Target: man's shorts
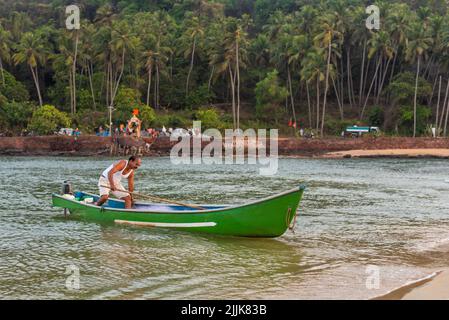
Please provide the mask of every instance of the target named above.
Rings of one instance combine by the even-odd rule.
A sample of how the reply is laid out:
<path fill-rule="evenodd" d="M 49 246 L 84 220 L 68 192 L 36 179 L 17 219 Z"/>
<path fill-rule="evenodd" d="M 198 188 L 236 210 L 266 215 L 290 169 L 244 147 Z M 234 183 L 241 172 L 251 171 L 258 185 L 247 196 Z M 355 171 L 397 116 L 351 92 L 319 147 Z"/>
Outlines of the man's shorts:
<path fill-rule="evenodd" d="M 101 176 L 98 183 L 99 190 L 100 196 L 112 194 L 115 197 L 119 199 L 125 198 L 125 197 L 129 196 L 129 194 L 125 192 L 117 191 L 111 191 L 110 186 L 109 180 Z M 116 182 L 114 186 L 118 189 L 125 190 L 121 183 Z"/>

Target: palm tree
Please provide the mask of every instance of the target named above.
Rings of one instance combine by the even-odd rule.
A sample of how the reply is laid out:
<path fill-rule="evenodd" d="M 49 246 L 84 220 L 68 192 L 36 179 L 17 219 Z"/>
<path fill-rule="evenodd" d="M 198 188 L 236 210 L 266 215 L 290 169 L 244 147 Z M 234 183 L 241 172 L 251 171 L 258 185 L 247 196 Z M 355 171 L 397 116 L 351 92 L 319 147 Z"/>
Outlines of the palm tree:
<path fill-rule="evenodd" d="M 74 84 L 73 69 L 74 57 L 74 53 L 72 50 L 72 44 L 69 37 L 66 33 L 62 32 L 58 41 L 59 45 L 58 50 L 59 52 L 51 55 L 52 60 L 53 64 L 53 68 L 56 73 L 55 75 L 58 79 L 58 81 L 62 81 L 63 79 L 67 79 L 68 74 L 69 89 L 70 93 L 70 110 L 71 114 L 75 114 L 74 103 L 74 92 L 73 88 Z"/>
<path fill-rule="evenodd" d="M 150 95 L 151 87 L 152 73 L 155 63 L 155 58 L 156 54 L 153 50 L 149 49 L 143 53 L 143 58 L 145 62 L 145 68 L 147 72 L 148 76 L 147 95 L 146 99 L 146 103 L 149 107 Z"/>
<path fill-rule="evenodd" d="M 237 129 L 241 128 L 239 125 L 240 117 L 240 67 L 246 65 L 243 61 L 246 57 L 247 35 L 246 30 L 245 32 L 246 26 L 240 20 L 235 31 L 235 55 L 236 59 L 235 63 L 235 67 L 237 78 L 237 116 L 236 114 L 237 122 Z M 243 15 L 241 19 L 245 20 L 245 15 Z"/>
<path fill-rule="evenodd" d="M 186 30 L 183 36 L 188 39 L 189 46 L 184 52 L 184 58 L 190 56 L 190 65 L 187 77 L 186 84 L 186 96 L 188 95 L 189 87 L 189 82 L 190 78 L 193 68 L 194 64 L 195 52 L 197 45 L 197 41 L 201 39 L 204 35 L 204 31 L 202 26 L 198 17 L 192 17 L 186 21 L 187 27 L 186 25 Z"/>
<path fill-rule="evenodd" d="M 318 131 L 320 127 L 320 87 L 321 83 L 325 78 L 325 73 L 327 68 L 323 53 L 324 49 L 312 47 L 303 60 L 301 71 L 300 73 L 302 78 L 309 84 L 315 82 L 316 86 L 316 105 L 315 109 L 316 121 L 316 130 Z"/>
<path fill-rule="evenodd" d="M 331 68 L 331 58 L 334 38 L 337 40 L 341 40 L 342 34 L 339 30 L 339 24 L 341 23 L 334 14 L 330 13 L 323 15 L 320 21 L 319 27 L 322 31 L 314 39 L 317 45 L 327 49 L 326 57 L 327 61 L 326 73 L 325 80 L 325 87 L 322 113 L 321 128 L 321 137 L 324 133 L 324 121 L 325 117 L 327 96 L 329 85 L 329 76 Z"/>
<path fill-rule="evenodd" d="M 89 80 L 89 84 L 94 110 L 96 110 L 96 100 L 93 83 L 93 79 L 94 67 L 93 63 L 95 54 L 94 42 L 95 26 L 92 24 L 87 22 L 83 22 L 83 31 L 81 35 L 82 45 L 79 53 L 81 64 L 87 71 L 88 78 Z"/>
<path fill-rule="evenodd" d="M 137 32 L 142 43 L 143 52 L 140 57 L 148 77 L 147 88 L 147 103 L 149 105 L 153 75 L 154 73 L 154 84 L 153 89 L 154 107 L 159 108 L 160 92 L 160 79 L 162 74 L 167 78 L 171 79 L 173 69 L 171 64 L 169 73 L 167 70 L 167 62 L 171 63 L 174 52 L 172 38 L 175 33 L 175 22 L 166 12 L 160 11 L 152 13 L 138 13 L 139 19 L 136 19 L 136 24 L 133 29 Z"/>
<path fill-rule="evenodd" d="M 370 59 L 377 54 L 377 58 L 375 66 L 375 72 L 368 90 L 363 107 L 360 114 L 360 119 L 363 119 L 365 110 L 373 87 L 375 83 L 379 82 L 379 85 L 377 94 L 376 103 L 378 103 L 379 99 L 388 69 L 388 67 L 394 54 L 394 49 L 391 43 L 391 38 L 387 32 L 382 30 L 373 34 L 371 39 L 367 42 L 370 47 L 368 53 L 368 58 Z M 385 69 L 381 71 L 382 61 L 387 60 L 385 64 Z M 377 76 L 382 72 L 382 77 Z"/>
<path fill-rule="evenodd" d="M 252 61 L 255 67 L 256 66 L 265 68 L 269 66 L 270 62 L 270 43 L 267 36 L 264 34 L 258 34 L 256 38 L 251 42 L 251 46 L 249 51 L 250 61 Z M 262 80 L 261 76 L 258 80 Z"/>
<path fill-rule="evenodd" d="M 110 106 L 113 106 L 115 96 L 116 96 L 125 67 L 125 61 L 126 53 L 133 50 L 140 45 L 140 39 L 133 34 L 130 29 L 129 24 L 125 21 L 120 21 L 113 24 L 113 28 L 111 34 L 111 38 L 110 45 L 112 49 L 112 53 L 113 57 L 117 58 L 120 66 L 120 71 L 117 76 L 118 69 L 114 76 L 115 82 L 112 89 Z"/>
<path fill-rule="evenodd" d="M 70 105 L 70 109 L 72 115 L 76 113 L 76 63 L 78 52 L 79 33 L 76 30 L 75 38 L 76 39 L 72 40 L 73 34 L 65 31 L 60 34 L 58 41 L 59 45 L 59 54 L 54 54 L 51 56 L 55 58 L 54 66 L 63 66 L 68 67 L 69 73 Z"/>
<path fill-rule="evenodd" d="M 9 25 L 10 25 L 9 29 L 11 33 L 12 37 L 12 40 L 17 43 L 21 41 L 20 40 L 22 36 L 25 32 L 31 31 L 32 22 L 28 14 L 24 12 L 20 12 L 14 11 L 9 20 Z"/>
<path fill-rule="evenodd" d="M 293 69 L 299 74 L 300 74 L 301 67 L 302 63 L 301 63 L 310 47 L 311 46 L 309 37 L 303 34 L 293 36 L 292 41 L 291 54 L 289 54 L 289 58 L 288 63 L 291 67 Z M 308 111 L 309 127 L 312 128 L 312 119 L 310 97 L 309 86 L 307 81 L 305 81 L 306 85 L 306 90 L 308 107 Z M 290 91 L 291 97 L 293 94 L 291 88 L 290 87 Z M 300 78 L 300 85 L 301 83 L 301 76 Z M 290 72 L 290 66 L 288 70 Z M 292 101 L 292 107 L 293 105 L 293 99 Z M 290 83 L 291 86 L 291 80 Z M 296 116 L 295 119 L 296 122 Z"/>
<path fill-rule="evenodd" d="M 15 49 L 15 53 L 13 56 L 13 60 L 16 65 L 23 63 L 27 64 L 32 74 L 34 82 L 36 88 L 39 101 L 39 105 L 42 106 L 43 102 L 40 89 L 38 73 L 38 69 L 39 63 L 44 64 L 46 60 L 48 52 L 40 36 L 30 32 L 25 32 L 20 41 L 17 45 Z"/>
<path fill-rule="evenodd" d="M 418 81 L 420 69 L 420 64 L 422 59 L 426 54 L 428 49 L 432 43 L 432 38 L 430 38 L 426 29 L 424 29 L 422 23 L 418 22 L 414 22 L 411 26 L 409 32 L 409 41 L 407 41 L 406 60 L 412 63 L 417 62 L 416 75 L 415 83 L 414 104 L 414 116 L 413 133 L 413 137 L 416 137 L 416 121 L 417 99 Z"/>
<path fill-rule="evenodd" d="M 73 92 L 73 114 L 77 113 L 76 112 L 76 104 L 77 106 L 76 99 L 76 70 L 77 60 L 78 50 L 79 36 L 79 32 L 80 31 L 76 30 L 71 34 L 74 39 L 73 38 L 74 44 L 74 57 L 72 67 L 72 74 L 73 84 L 72 88 Z"/>
<path fill-rule="evenodd" d="M 389 83 L 391 83 L 393 78 L 397 60 L 401 47 L 405 47 L 407 40 L 407 30 L 409 29 L 410 19 L 410 9 L 407 4 L 403 3 L 393 3 L 390 8 L 388 12 L 389 12 L 385 20 L 386 30 L 390 35 L 394 50 L 394 56 L 389 78 Z"/>
<path fill-rule="evenodd" d="M 233 125 L 234 129 L 239 129 L 240 95 L 240 68 L 245 65 L 246 56 L 247 36 L 242 20 L 230 17 L 232 18 L 226 18 L 223 22 L 225 25 L 225 30 L 220 42 L 218 42 L 211 59 L 211 65 L 214 65 L 216 70 L 216 75 L 228 73 L 229 77 L 229 82 L 231 87 L 232 103 Z"/>
<path fill-rule="evenodd" d="M 291 70 L 292 62 L 291 57 L 295 54 L 295 50 L 293 47 L 293 36 L 291 33 L 291 25 L 287 24 L 283 24 L 277 33 L 277 38 L 273 39 L 272 52 L 271 60 L 275 65 L 278 71 L 287 72 L 287 86 L 290 98 L 290 104 L 291 102 L 293 120 L 296 124 L 296 115 L 294 97 L 292 87 L 292 83 Z"/>
<path fill-rule="evenodd" d="M 2 80 L 3 85 L 5 85 L 5 81 L 3 65 L 3 61 L 9 62 L 8 61 L 10 60 L 11 48 L 12 43 L 11 42 L 11 34 L 10 32 L 6 30 L 0 25 L 0 73 Z"/>

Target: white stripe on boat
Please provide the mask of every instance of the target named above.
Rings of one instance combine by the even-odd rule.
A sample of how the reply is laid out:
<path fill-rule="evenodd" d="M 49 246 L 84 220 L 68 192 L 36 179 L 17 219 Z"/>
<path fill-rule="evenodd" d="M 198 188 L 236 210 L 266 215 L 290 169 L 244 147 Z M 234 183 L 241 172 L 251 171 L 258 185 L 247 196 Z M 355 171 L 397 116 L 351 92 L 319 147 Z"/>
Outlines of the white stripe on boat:
<path fill-rule="evenodd" d="M 114 220 L 115 223 L 120 224 L 151 227 L 168 227 L 181 228 L 202 227 L 211 227 L 216 226 L 216 222 L 209 222 L 187 223 L 173 223 L 151 222 L 142 222 L 136 221 L 118 220 Z"/>

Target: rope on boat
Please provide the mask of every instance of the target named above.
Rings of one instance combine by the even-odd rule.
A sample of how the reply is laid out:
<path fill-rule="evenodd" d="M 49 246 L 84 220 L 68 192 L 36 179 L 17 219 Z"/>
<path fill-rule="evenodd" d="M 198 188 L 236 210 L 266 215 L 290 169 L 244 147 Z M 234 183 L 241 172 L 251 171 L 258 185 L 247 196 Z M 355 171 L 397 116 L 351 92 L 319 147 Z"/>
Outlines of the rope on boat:
<path fill-rule="evenodd" d="M 299 214 L 295 214 L 294 218 L 291 225 L 289 226 L 289 230 L 293 231 L 291 232 L 294 233 L 295 233 L 294 230 L 296 226 L 296 221 Z"/>
<path fill-rule="evenodd" d="M 289 207 L 287 212 L 286 219 L 286 224 L 289 230 L 293 232 L 294 234 L 294 230 L 296 226 L 296 219 L 297 221 L 298 214 L 295 213 L 293 220 L 291 223 L 289 223 L 291 215 L 292 208 L 290 207 Z"/>
<path fill-rule="evenodd" d="M 287 211 L 286 218 L 286 226 L 289 227 L 290 225 L 290 220 L 291 212 L 292 210 L 290 206 Z"/>

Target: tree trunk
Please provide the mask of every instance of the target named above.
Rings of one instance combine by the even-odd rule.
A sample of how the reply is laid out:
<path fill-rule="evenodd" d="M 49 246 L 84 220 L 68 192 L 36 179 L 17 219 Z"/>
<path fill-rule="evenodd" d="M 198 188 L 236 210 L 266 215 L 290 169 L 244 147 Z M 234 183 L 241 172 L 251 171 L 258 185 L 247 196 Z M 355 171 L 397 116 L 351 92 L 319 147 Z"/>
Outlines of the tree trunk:
<path fill-rule="evenodd" d="M 430 67 L 433 62 L 434 57 L 434 53 L 433 52 L 429 60 L 423 73 L 424 78 L 427 80 L 430 75 L 431 68 Z"/>
<path fill-rule="evenodd" d="M 150 96 L 151 86 L 152 70 L 152 65 L 150 65 L 148 71 L 148 78 L 147 95 L 146 102 L 147 106 L 149 106 Z"/>
<path fill-rule="evenodd" d="M 189 82 L 192 70 L 193 70 L 194 61 L 194 57 L 196 45 L 196 37 L 195 35 L 193 42 L 191 58 L 190 66 L 189 71 L 187 76 L 186 85 L 186 97 L 188 96 L 189 86 Z"/>
<path fill-rule="evenodd" d="M 73 99 L 73 74 L 71 70 L 69 70 L 69 81 L 70 99 L 70 110 L 72 116 L 74 114 Z"/>
<path fill-rule="evenodd" d="M 92 97 L 93 101 L 94 109 L 96 112 L 96 103 L 94 91 L 93 84 L 93 67 L 90 61 L 88 61 L 87 68 L 88 75 L 89 77 L 89 81 L 91 92 Z"/>
<path fill-rule="evenodd" d="M 153 92 L 154 90 L 153 97 L 153 101 L 154 107 L 157 109 L 158 108 L 157 103 L 157 64 L 155 66 L 156 68 L 156 72 L 154 73 L 156 73 L 155 77 Z"/>
<path fill-rule="evenodd" d="M 316 129 L 318 132 L 319 128 L 319 123 L 320 105 L 320 83 L 319 74 L 317 77 L 317 98 L 316 115 Z"/>
<path fill-rule="evenodd" d="M 310 128 L 312 128 L 312 122 L 311 105 L 309 89 L 309 86 L 307 80 L 306 82 L 306 90 L 307 94 L 308 110 L 309 127 Z"/>
<path fill-rule="evenodd" d="M 379 104 L 380 95 L 381 95 L 384 84 L 385 79 L 387 74 L 388 68 L 391 61 L 391 58 L 389 58 L 386 65 L 380 84 L 378 93 L 376 99 L 376 104 Z"/>
<path fill-rule="evenodd" d="M 156 104 L 159 109 L 160 101 L 160 78 L 159 65 L 156 65 Z"/>
<path fill-rule="evenodd" d="M 347 80 L 348 96 L 351 109 L 352 109 L 353 105 L 353 99 L 351 89 L 351 81 L 350 74 L 351 76 L 350 69 L 350 47 L 348 47 L 346 52 L 347 60 L 346 62 L 347 66 Z"/>
<path fill-rule="evenodd" d="M 439 85 L 438 94 L 437 103 L 436 114 L 435 127 L 437 131 L 437 135 L 438 135 L 439 129 L 439 123 L 438 123 L 440 104 L 441 87 L 442 81 L 442 77 L 440 74 L 439 79 Z"/>
<path fill-rule="evenodd" d="M 341 83 L 340 84 L 340 93 L 341 106 L 343 106 L 344 102 L 344 65 L 343 58 L 341 58 L 340 65 L 340 77 L 337 73 L 337 82 Z M 336 58 L 335 64 L 336 68 L 338 66 L 338 62 Z"/>
<path fill-rule="evenodd" d="M 430 95 L 427 100 L 428 100 L 428 107 L 431 108 L 434 94 L 436 86 L 438 79 L 438 75 L 436 75 L 432 86 L 432 90 Z"/>
<path fill-rule="evenodd" d="M 444 123 L 443 136 L 446 136 L 446 131 L 448 122 L 449 108 L 449 99 L 448 102 L 446 106 L 445 119 Z"/>
<path fill-rule="evenodd" d="M 38 76 L 38 71 L 36 66 L 35 70 L 36 69 L 35 71 L 31 65 L 30 64 L 30 68 L 34 81 L 38 96 L 39 102 L 40 107 L 42 107 L 43 103 L 40 91 L 39 81 Z"/>
<path fill-rule="evenodd" d="M 4 69 L 3 68 L 2 60 L 0 57 L 0 69 L 2 80 L 3 85 L 5 85 Z"/>
<path fill-rule="evenodd" d="M 211 86 L 212 81 L 214 72 L 215 66 L 212 66 L 212 68 L 208 82 L 208 92 L 210 92 Z"/>
<path fill-rule="evenodd" d="M 232 101 L 232 105 L 233 123 L 233 128 L 235 131 L 236 127 L 236 122 L 235 97 L 235 87 L 234 78 L 230 64 L 228 67 L 229 71 L 230 81 L 231 89 Z"/>
<path fill-rule="evenodd" d="M 365 92 L 366 90 L 366 85 L 368 82 L 368 78 L 370 67 L 372 63 L 372 59 L 368 59 L 365 71 L 365 75 L 364 80 L 362 92 L 363 92 L 363 100 L 367 99 L 366 98 Z"/>
<path fill-rule="evenodd" d="M 343 109 L 339 95 L 338 90 L 335 83 L 334 79 L 331 75 L 331 78 L 333 85 L 334 90 L 336 95 L 337 101 L 339 107 L 340 115 L 342 121 L 344 120 L 344 116 Z"/>
<path fill-rule="evenodd" d="M 395 46 L 395 52 L 393 60 L 393 62 L 390 74 L 389 81 L 388 83 L 390 84 L 392 81 L 394 75 L 395 65 L 396 67 L 396 62 L 398 54 L 398 46 Z M 388 103 L 390 99 L 390 95 L 388 95 L 387 97 L 387 101 Z"/>
<path fill-rule="evenodd" d="M 237 98 L 237 129 L 239 129 L 239 125 L 240 107 L 240 81 L 239 62 L 239 43 L 237 39 L 236 41 L 236 66 L 237 84 L 237 90 L 236 94 Z"/>
<path fill-rule="evenodd" d="M 370 87 L 368 91 L 367 96 L 365 99 L 365 101 L 360 115 L 360 119 L 363 119 L 365 109 L 368 102 L 371 91 L 375 81 L 377 78 L 378 71 L 380 63 L 380 56 L 378 59 L 377 65 L 373 79 L 372 79 Z"/>
<path fill-rule="evenodd" d="M 76 66 L 78 49 L 79 35 L 78 31 L 74 31 L 76 32 L 75 47 L 75 49 L 73 65 L 72 71 L 73 73 L 72 77 L 73 95 L 73 113 L 75 114 L 77 110 L 76 105 Z"/>
<path fill-rule="evenodd" d="M 414 116 L 413 135 L 414 139 L 416 136 L 416 128 L 417 104 L 417 97 L 418 81 L 420 65 L 421 56 L 419 54 L 418 56 L 417 67 L 415 84 L 414 103 Z"/>
<path fill-rule="evenodd" d="M 290 95 L 292 110 L 293 117 L 294 121 L 295 124 L 296 122 L 296 114 L 294 100 L 292 88 L 291 76 L 290 69 L 288 63 L 287 64 L 287 68 L 288 80 Z"/>
<path fill-rule="evenodd" d="M 106 97 L 105 102 L 106 100 L 106 106 L 107 106 L 111 105 L 109 103 L 109 73 L 110 71 L 109 64 L 108 62 L 106 69 L 107 69 L 106 74 Z"/>
<path fill-rule="evenodd" d="M 366 49 L 367 41 L 365 38 L 363 50 L 363 54 L 361 68 L 360 84 L 359 89 L 359 107 L 362 107 L 363 86 L 364 74 L 365 61 L 366 53 Z"/>
<path fill-rule="evenodd" d="M 125 63 L 125 48 L 123 48 L 122 51 L 122 66 L 121 71 L 118 78 L 114 89 L 113 94 L 111 97 L 111 106 L 113 106 L 113 103 L 118 90 L 121 79 L 124 71 Z"/>
<path fill-rule="evenodd" d="M 443 124 L 443 121 L 444 115 L 446 111 L 445 107 L 446 105 L 447 100 L 449 91 L 449 78 L 448 80 L 445 93 L 445 97 L 443 103 L 441 112 L 441 116 L 439 122 L 438 128 L 442 128 Z"/>
<path fill-rule="evenodd" d="M 331 49 L 331 39 L 329 42 L 328 49 L 327 66 L 325 84 L 325 90 L 324 95 L 322 115 L 321 128 L 321 135 L 323 138 L 324 132 L 324 125 L 326 106 L 327 95 L 329 84 L 329 75 L 330 69 Z"/>

